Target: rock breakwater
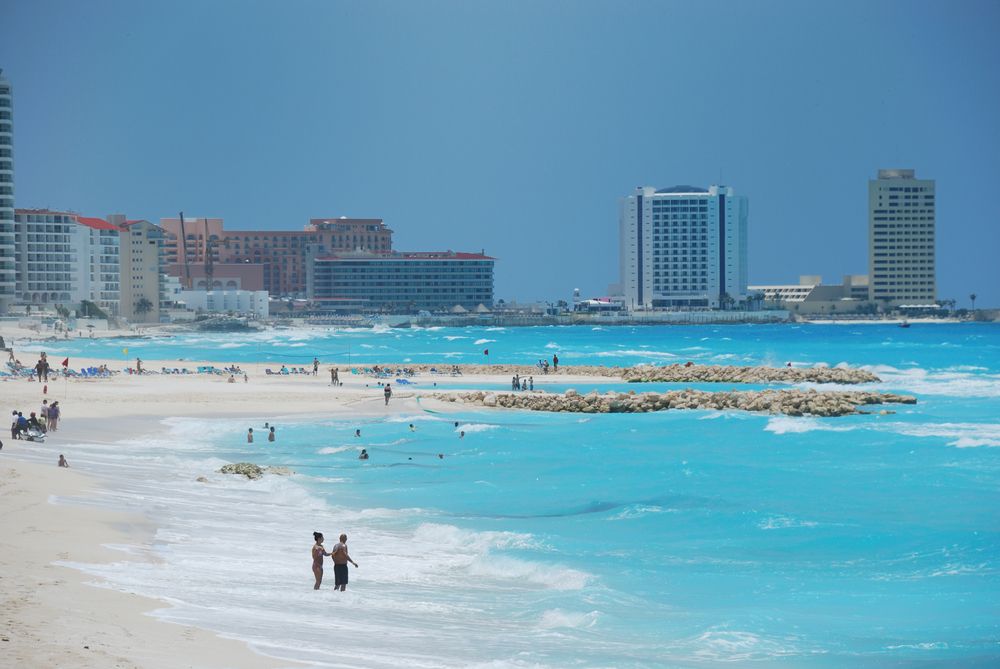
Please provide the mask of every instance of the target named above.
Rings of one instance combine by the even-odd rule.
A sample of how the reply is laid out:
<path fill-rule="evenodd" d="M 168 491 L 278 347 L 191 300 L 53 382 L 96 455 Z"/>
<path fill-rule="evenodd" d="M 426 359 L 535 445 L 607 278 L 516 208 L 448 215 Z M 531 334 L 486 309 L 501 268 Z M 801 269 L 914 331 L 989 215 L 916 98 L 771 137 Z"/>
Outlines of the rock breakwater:
<path fill-rule="evenodd" d="M 641 413 L 674 409 L 737 410 L 794 416 L 819 416 L 828 417 L 864 413 L 858 408 L 865 405 L 896 404 L 916 404 L 916 398 L 908 395 L 862 391 L 773 390 L 717 392 L 687 389 L 658 393 L 589 393 L 583 396 L 571 389 L 562 394 L 538 393 L 517 394 L 476 391 L 463 393 L 437 393 L 431 396 L 440 400 L 481 406 L 555 412 L 594 413 Z"/>
<path fill-rule="evenodd" d="M 618 378 L 628 382 L 727 383 L 810 383 L 852 385 L 864 383 L 876 383 L 882 381 L 878 376 L 866 370 L 851 368 L 814 367 L 810 368 L 681 364 L 625 367 L 588 365 L 570 366 L 561 366 L 557 372 L 550 371 L 546 376 L 537 366 L 507 364 L 485 365 L 462 364 L 458 365 L 410 365 L 406 367 L 420 374 L 436 374 L 445 376 L 476 375 L 533 376 L 537 380 L 563 376 L 584 376 Z"/>
<path fill-rule="evenodd" d="M 629 382 L 713 382 L 736 383 L 797 383 L 808 382 L 824 384 L 856 384 L 881 382 L 880 378 L 874 374 L 863 369 L 818 367 L 813 368 L 718 366 L 694 365 L 689 366 L 675 364 L 661 367 L 632 367 L 622 371 L 622 378 Z"/>

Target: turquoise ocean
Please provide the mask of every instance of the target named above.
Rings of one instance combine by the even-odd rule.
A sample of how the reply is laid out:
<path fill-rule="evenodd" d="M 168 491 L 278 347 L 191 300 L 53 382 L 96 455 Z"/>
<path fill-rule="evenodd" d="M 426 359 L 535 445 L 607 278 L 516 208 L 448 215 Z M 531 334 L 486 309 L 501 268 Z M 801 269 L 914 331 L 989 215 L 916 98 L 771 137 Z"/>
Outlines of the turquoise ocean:
<path fill-rule="evenodd" d="M 865 366 L 884 380 L 866 388 L 915 394 L 919 404 L 892 408 L 897 414 L 818 418 L 701 411 L 600 415 L 421 410 L 387 419 L 262 416 L 260 420 L 171 418 L 150 438 L 64 445 L 78 468 L 101 471 L 115 483 L 93 503 L 143 512 L 159 526 L 152 547 L 118 546 L 123 555 L 153 557 L 101 565 L 69 563 L 116 588 L 166 600 L 158 616 L 246 640 L 261 652 L 325 667 L 1000 667 L 1000 324 L 835 325 L 274 330 L 260 333 L 34 343 L 19 350 L 114 360 L 155 359 L 218 360 L 262 368 L 309 365 L 313 357 L 346 368 L 381 363 L 480 363 L 528 363 L 557 354 L 562 364 L 655 365 L 674 363 Z M 358 564 L 347 592 L 313 591 L 308 559 L 313 529 L 325 532 L 330 545 L 343 530 Z M 298 474 L 246 483 L 213 472 L 234 460 L 292 467 Z M 274 445 L 245 444 L 246 427 L 262 428 L 264 419 L 277 424 L 279 439 Z M 663 389 L 686 386 L 595 383 L 575 389 Z M 475 378 L 442 377 L 438 387 L 482 388 Z M 362 447 L 372 454 L 366 463 L 356 458 Z M 316 392 L 331 392 L 320 377 Z"/>

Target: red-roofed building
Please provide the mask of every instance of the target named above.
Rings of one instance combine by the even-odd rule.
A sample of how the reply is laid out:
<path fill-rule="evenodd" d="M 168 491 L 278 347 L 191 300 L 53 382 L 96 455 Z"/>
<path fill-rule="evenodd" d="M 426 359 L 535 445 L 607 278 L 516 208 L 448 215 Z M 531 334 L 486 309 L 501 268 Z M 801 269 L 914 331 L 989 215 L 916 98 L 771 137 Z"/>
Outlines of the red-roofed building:
<path fill-rule="evenodd" d="M 85 226 L 95 230 L 116 231 L 120 230 L 119 226 L 112 223 L 104 219 L 76 215 L 75 217 L 77 222 Z"/>
<path fill-rule="evenodd" d="M 457 304 L 467 311 L 476 310 L 479 304 L 492 309 L 493 301 L 495 259 L 482 253 L 438 252 L 347 253 L 328 255 L 314 255 L 307 264 L 307 286 L 308 298 L 327 310 L 342 312 L 374 312 L 416 313 L 421 310 L 444 312 L 452 310 Z"/>

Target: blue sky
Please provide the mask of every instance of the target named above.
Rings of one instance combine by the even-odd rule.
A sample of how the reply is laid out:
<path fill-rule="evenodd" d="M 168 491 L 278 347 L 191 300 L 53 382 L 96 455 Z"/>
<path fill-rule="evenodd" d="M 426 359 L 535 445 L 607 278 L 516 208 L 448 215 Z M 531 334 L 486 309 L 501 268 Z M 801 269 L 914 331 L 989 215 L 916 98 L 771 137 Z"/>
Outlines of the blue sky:
<path fill-rule="evenodd" d="M 561 299 L 578 286 L 586 294 L 601 294 L 617 277 L 618 200 L 638 185 L 729 184 L 750 198 L 750 282 L 795 283 L 799 274 L 822 274 L 827 281 L 867 270 L 867 181 L 881 167 L 911 167 L 937 181 L 939 294 L 968 307 L 968 293 L 978 293 L 977 306 L 1000 305 L 1000 218 L 996 195 L 1000 170 L 1000 2 L 981 2 L 657 2 L 459 1 L 401 2 L 102 1 L 0 0 L 0 65 L 15 88 L 16 205 L 69 209 L 92 215 L 120 212 L 152 220 L 177 214 L 224 217 L 228 228 L 301 228 L 312 216 L 382 217 L 395 232 L 395 247 L 404 250 L 483 250 L 497 257 L 497 298 Z"/>

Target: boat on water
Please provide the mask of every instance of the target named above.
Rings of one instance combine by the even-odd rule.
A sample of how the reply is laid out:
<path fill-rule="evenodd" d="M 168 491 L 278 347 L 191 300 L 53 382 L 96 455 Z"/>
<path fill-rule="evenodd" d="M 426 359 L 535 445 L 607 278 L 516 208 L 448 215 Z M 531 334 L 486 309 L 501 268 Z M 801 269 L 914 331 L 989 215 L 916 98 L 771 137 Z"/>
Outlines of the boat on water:
<path fill-rule="evenodd" d="M 908 321 L 905 320 L 900 323 L 899 322 L 899 327 L 903 328 L 907 328 L 911 327 Z"/>

